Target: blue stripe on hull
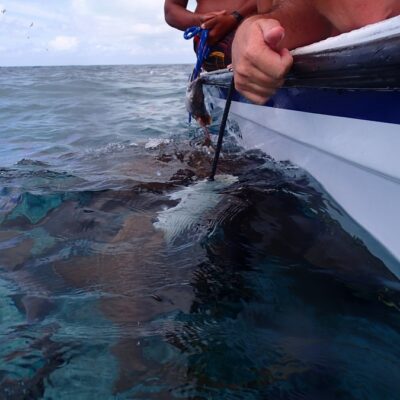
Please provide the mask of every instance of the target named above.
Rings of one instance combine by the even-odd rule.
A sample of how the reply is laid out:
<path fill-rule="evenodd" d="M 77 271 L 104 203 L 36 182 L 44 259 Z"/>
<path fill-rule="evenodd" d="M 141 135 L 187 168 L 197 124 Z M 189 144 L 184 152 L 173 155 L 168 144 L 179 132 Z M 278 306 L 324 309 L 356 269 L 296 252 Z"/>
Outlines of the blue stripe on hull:
<path fill-rule="evenodd" d="M 311 113 L 315 113 L 343 117 L 397 124 L 400 124 L 400 91 L 353 90 L 333 89 L 295 88 L 282 88 L 277 93 L 265 106 Z M 240 95 L 236 92 L 233 99 L 236 101 L 248 102 Z M 227 93 L 226 89 L 220 89 L 222 97 L 225 98 Z"/>

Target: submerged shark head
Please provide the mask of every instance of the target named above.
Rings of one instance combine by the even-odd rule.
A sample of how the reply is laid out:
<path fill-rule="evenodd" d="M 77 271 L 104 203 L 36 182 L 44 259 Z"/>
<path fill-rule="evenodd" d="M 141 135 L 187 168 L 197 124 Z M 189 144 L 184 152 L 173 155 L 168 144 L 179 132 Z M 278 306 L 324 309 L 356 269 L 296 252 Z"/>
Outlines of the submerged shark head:
<path fill-rule="evenodd" d="M 206 213 L 217 205 L 223 196 L 221 191 L 225 189 L 237 181 L 237 177 L 230 175 L 217 175 L 213 181 L 204 180 L 169 195 L 171 200 L 181 200 L 176 206 L 162 211 L 158 213 L 158 220 L 153 224 L 157 229 L 161 229 L 167 242 L 171 244 L 175 242 L 185 234 L 190 236 L 194 234 L 198 235 L 202 233 L 198 231 L 199 222 Z"/>

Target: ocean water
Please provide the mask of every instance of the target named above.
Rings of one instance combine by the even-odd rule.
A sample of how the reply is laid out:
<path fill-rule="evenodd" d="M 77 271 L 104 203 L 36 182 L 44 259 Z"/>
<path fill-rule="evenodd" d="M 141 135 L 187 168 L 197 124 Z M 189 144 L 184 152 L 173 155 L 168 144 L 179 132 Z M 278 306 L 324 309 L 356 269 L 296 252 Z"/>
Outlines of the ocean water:
<path fill-rule="evenodd" d="M 400 398 L 400 284 L 385 263 L 384 250 L 356 226 L 307 173 L 286 163 L 277 163 L 258 151 L 245 152 L 236 145 L 234 130 L 228 135 L 216 182 L 205 182 L 214 150 L 203 146 L 203 132 L 194 125 L 188 126 L 183 99 L 190 66 L 106 66 L 94 67 L 0 68 L 0 399 L 288 399 L 321 400 L 336 399 L 379 400 Z"/>

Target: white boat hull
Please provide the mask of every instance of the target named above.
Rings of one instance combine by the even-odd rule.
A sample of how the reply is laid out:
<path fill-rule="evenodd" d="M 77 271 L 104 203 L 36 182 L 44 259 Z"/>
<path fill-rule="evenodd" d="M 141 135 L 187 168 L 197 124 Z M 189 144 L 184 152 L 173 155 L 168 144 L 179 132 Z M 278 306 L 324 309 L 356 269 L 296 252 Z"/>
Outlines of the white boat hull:
<path fill-rule="evenodd" d="M 317 114 L 260 106 L 234 101 L 231 107 L 231 116 L 240 126 L 242 146 L 247 149 L 258 148 L 278 161 L 289 161 L 310 173 L 351 217 L 385 247 L 396 259 L 400 261 L 400 164 L 399 160 L 400 142 L 400 127 L 394 124 Z M 214 102 L 223 107 L 226 101 L 213 97 Z M 400 269 L 393 272 L 400 277 Z"/>
<path fill-rule="evenodd" d="M 242 136 L 241 143 L 245 149 L 259 149 L 278 161 L 289 161 L 310 173 L 332 197 L 358 224 L 387 249 L 392 256 L 392 270 L 400 279 L 400 191 L 400 16 L 293 51 L 294 65 L 283 86 L 275 96 L 262 106 L 251 104 L 235 91 L 229 117 L 238 122 Z M 201 77 L 214 104 L 224 108 L 231 76 L 227 71 L 217 71 Z"/>

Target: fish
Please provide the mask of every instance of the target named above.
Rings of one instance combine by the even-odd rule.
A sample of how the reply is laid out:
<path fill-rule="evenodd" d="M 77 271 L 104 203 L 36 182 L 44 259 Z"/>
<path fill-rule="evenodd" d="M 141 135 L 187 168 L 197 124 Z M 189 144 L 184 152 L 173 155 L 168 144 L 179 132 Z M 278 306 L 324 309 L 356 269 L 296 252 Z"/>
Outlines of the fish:
<path fill-rule="evenodd" d="M 205 102 L 205 98 L 203 88 L 203 83 L 201 77 L 199 77 L 189 83 L 187 88 L 185 101 L 186 109 L 194 119 L 198 122 L 201 127 L 205 128 L 211 124 L 212 120 L 211 116 L 207 109 Z"/>
<path fill-rule="evenodd" d="M 208 110 L 206 105 L 203 87 L 205 85 L 217 86 L 223 88 L 229 88 L 232 81 L 233 73 L 231 69 L 225 69 L 211 72 L 204 72 L 197 78 L 192 81 L 190 81 L 187 88 L 185 102 L 186 108 L 189 113 L 199 124 L 204 129 L 205 137 L 203 145 L 207 147 L 213 147 L 210 133 L 208 127 L 212 121 L 212 117 Z"/>
<path fill-rule="evenodd" d="M 185 102 L 187 110 L 198 123 L 202 127 L 206 127 L 211 124 L 212 120 L 211 116 L 206 106 L 203 86 L 208 85 L 217 86 L 223 88 L 229 88 L 232 79 L 233 73 L 231 69 L 225 69 L 221 70 L 202 73 L 199 77 L 189 83 L 187 89 Z"/>

